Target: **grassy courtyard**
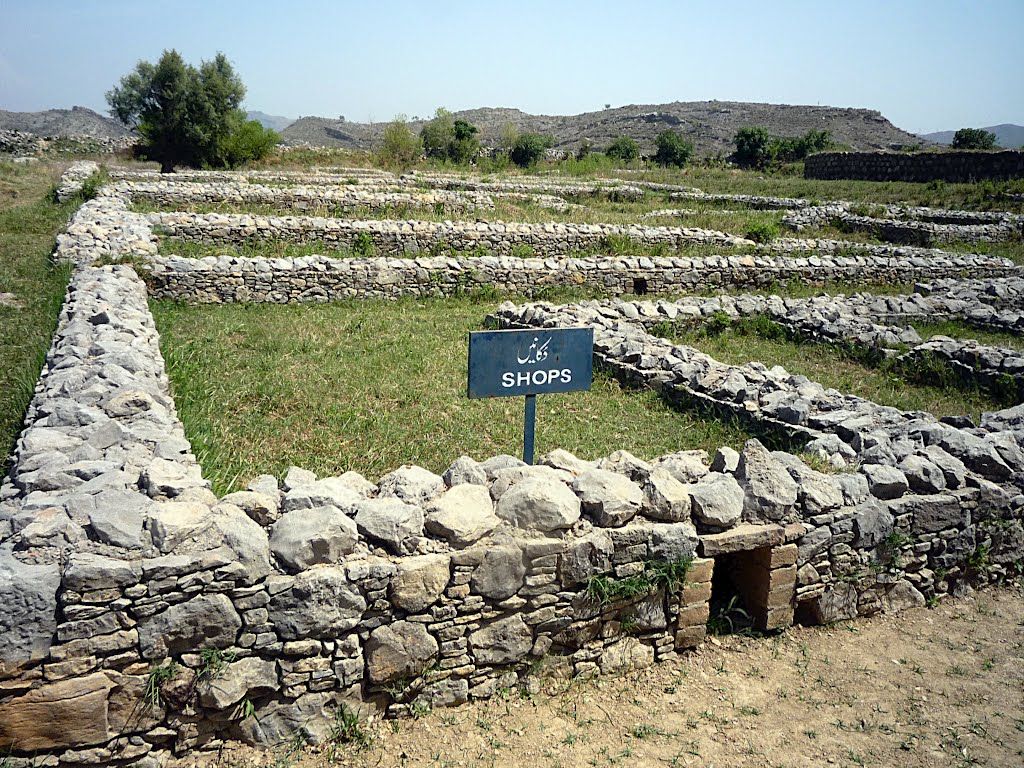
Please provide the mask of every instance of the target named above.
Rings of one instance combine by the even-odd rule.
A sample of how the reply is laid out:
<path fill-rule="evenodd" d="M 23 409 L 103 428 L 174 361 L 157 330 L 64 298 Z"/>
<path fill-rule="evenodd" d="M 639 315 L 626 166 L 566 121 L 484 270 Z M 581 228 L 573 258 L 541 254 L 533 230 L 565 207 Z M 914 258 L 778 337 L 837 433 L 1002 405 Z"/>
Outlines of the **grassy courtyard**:
<path fill-rule="evenodd" d="M 373 480 L 405 463 L 416 463 L 438 473 L 462 453 L 481 459 L 500 453 L 521 454 L 524 404 L 521 398 L 467 400 L 467 332 L 478 329 L 494 305 L 456 299 L 394 302 L 367 301 L 326 305 L 189 307 L 172 302 L 151 303 L 180 416 L 207 477 L 219 493 L 244 487 L 249 478 L 264 471 L 280 476 L 292 464 L 327 475 L 355 469 Z M 537 455 L 560 447 L 590 460 L 624 448 L 646 459 L 683 449 L 740 446 L 749 435 L 733 425 L 670 409 L 654 393 L 623 391 L 613 379 L 597 374 L 591 392 L 541 396 L 537 401 Z"/>

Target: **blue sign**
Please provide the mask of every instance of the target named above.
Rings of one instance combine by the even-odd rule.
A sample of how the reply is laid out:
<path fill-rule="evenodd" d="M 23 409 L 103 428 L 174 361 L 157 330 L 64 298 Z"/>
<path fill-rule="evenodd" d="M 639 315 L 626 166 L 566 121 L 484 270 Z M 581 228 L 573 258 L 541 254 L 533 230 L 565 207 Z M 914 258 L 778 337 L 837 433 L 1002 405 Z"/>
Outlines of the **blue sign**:
<path fill-rule="evenodd" d="M 483 331 L 470 333 L 468 391 L 468 398 L 505 397 L 590 390 L 592 381 L 593 328 L 554 328 L 545 329 Z"/>

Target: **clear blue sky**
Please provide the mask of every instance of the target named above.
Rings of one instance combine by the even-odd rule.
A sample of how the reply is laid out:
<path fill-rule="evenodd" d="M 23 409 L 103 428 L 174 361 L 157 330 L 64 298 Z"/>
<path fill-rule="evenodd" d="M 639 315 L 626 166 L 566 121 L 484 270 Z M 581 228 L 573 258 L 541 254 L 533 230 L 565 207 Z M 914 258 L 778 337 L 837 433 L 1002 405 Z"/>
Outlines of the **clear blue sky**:
<path fill-rule="evenodd" d="M 156 61 L 164 49 L 177 48 L 192 64 L 223 50 L 248 86 L 246 107 L 293 118 L 305 115 L 387 120 L 399 113 L 428 116 L 439 104 L 453 110 L 483 106 L 510 106 L 534 113 L 571 114 L 615 106 L 709 99 L 876 108 L 901 128 L 917 132 L 1024 121 L 1024 0 L 910 0 L 655 2 L 532 2 L 450 2 L 435 0 L 377 2 L 168 0 L 0 0 L 0 108 L 19 112 L 82 105 L 106 112 L 104 93 L 141 59 Z"/>

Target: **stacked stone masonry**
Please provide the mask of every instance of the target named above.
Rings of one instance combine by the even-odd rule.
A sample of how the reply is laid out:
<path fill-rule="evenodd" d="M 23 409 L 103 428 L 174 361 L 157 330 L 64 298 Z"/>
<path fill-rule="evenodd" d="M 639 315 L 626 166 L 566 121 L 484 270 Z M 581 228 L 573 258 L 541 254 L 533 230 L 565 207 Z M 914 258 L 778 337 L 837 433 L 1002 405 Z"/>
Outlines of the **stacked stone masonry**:
<path fill-rule="evenodd" d="M 910 153 L 876 152 L 830 152 L 811 155 L 804 162 L 804 174 L 806 178 L 827 179 L 855 179 L 875 181 L 929 182 L 935 180 L 959 183 L 969 183 L 989 179 L 1004 180 L 1024 177 L 1024 151 L 981 152 L 977 151 L 945 151 Z"/>
<path fill-rule="evenodd" d="M 700 325 L 717 314 L 723 314 L 731 320 L 764 316 L 784 327 L 794 338 L 846 348 L 862 347 L 906 362 L 918 357 L 938 357 L 958 373 L 965 382 L 1005 393 L 1008 389 L 1024 400 L 1024 359 L 1020 352 L 937 335 L 924 342 L 911 324 L 956 320 L 982 329 L 1018 333 L 1024 330 L 1024 316 L 1005 300 L 1024 297 L 1024 283 L 1018 278 L 1004 278 L 987 281 L 974 281 L 974 292 L 963 290 L 963 281 L 919 285 L 920 292 L 910 296 L 876 296 L 865 294 L 804 298 L 752 295 L 685 298 L 673 301 L 631 303 L 616 301 L 598 305 L 605 316 L 619 315 L 623 320 L 639 322 L 649 328 L 667 323 L 684 328 Z M 983 299 L 996 296 L 1002 297 L 999 310 Z"/>
<path fill-rule="evenodd" d="M 657 388 L 670 400 L 741 415 L 827 459 L 840 471 L 822 474 L 791 453 L 770 451 L 755 439 L 736 450 L 680 452 L 648 462 L 622 451 L 592 462 L 557 449 L 530 468 L 513 457 L 459 458 L 441 475 L 408 465 L 373 481 L 354 473 L 324 479 L 295 467 L 283 478 L 259 476 L 245 490 L 218 499 L 205 481 L 174 410 L 142 279 L 127 265 L 95 266 L 102 260 L 142 259 L 159 281 L 161 262 L 146 217 L 130 212 L 122 197 L 103 195 L 81 207 L 59 242 L 57 257 L 76 265 L 59 324 L 0 498 L 0 748 L 15 765 L 159 765 L 167 754 L 220 746 L 227 737 L 265 744 L 327 739 L 338 707 L 395 715 L 485 698 L 507 687 L 528 686 L 537 667 L 568 676 L 618 672 L 668 658 L 702 643 L 712 601 L 734 593 L 750 609 L 753 627 L 770 632 L 801 620 L 832 621 L 917 605 L 976 580 L 1013 574 L 1024 552 L 1023 417 L 1019 406 L 962 427 L 883 407 L 762 365 L 729 366 L 649 334 L 644 326 L 714 313 L 781 312 L 809 325 L 817 315 L 827 337 L 867 333 L 863 343 L 883 344 L 894 329 L 873 325 L 940 311 L 988 326 L 1019 329 L 1021 280 L 942 281 L 943 271 L 917 267 L 930 282 L 910 297 L 852 296 L 837 304 L 739 296 L 669 302 L 502 305 L 495 320 L 510 327 L 594 326 L 596 361 L 630 384 Z M 311 288 L 327 262 L 268 260 L 270 270 L 307 269 Z M 614 584 L 630 577 L 646 579 L 647 591 L 616 599 Z M 983 546 L 992 565 L 984 574 L 970 573 L 969 558 Z M 665 579 L 666 565 L 690 562 L 685 580 Z M 368 271 L 363 296 L 392 290 Z M 653 282 L 656 265 L 637 261 L 629 267 Z M 220 296 L 211 264 L 204 289 Z M 240 297 L 226 269 L 224 296 Z M 737 268 L 721 256 L 723 279 Z"/>

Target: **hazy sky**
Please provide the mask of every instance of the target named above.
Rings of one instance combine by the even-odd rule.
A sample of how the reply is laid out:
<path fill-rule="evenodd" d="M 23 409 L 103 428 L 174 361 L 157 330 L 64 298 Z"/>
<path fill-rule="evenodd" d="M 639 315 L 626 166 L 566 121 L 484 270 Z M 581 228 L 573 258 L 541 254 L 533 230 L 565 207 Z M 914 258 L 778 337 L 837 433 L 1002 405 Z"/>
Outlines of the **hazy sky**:
<path fill-rule="evenodd" d="M 435 0 L 377 2 L 166 0 L 0 0 L 0 110 L 31 111 L 80 105 L 106 112 L 104 93 L 141 59 L 156 61 L 164 49 L 177 48 L 191 64 L 223 50 L 248 86 L 247 108 L 290 117 L 316 115 L 362 121 L 431 114 L 439 104 L 453 110 L 483 106 L 513 106 L 532 113 L 571 114 L 630 104 L 712 100 L 844 106 L 877 109 L 902 129 L 918 132 L 1024 122 L 1024 0 L 865 0 L 669 2 L 570 2 L 519 0 L 496 3 Z"/>

